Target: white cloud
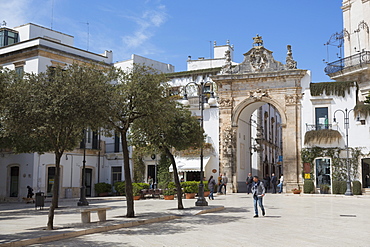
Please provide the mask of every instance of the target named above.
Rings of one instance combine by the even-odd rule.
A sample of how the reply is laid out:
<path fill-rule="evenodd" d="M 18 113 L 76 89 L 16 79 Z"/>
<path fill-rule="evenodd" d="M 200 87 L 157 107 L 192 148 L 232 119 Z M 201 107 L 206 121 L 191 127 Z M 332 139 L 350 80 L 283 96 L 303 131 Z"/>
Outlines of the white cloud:
<path fill-rule="evenodd" d="M 38 21 L 42 23 L 45 18 L 50 19 L 51 0 L 0 0 L 0 20 L 1 24 L 4 20 L 7 24 L 7 27 L 11 27 L 10 28 L 32 22 L 37 24 Z"/>
<path fill-rule="evenodd" d="M 29 8 L 32 2 L 33 1 L 21 0 L 0 0 L 1 12 L 0 16 L 0 20 L 1 22 L 5 21 L 6 22 L 8 27 L 14 27 L 23 24 L 27 23 L 27 13 L 29 13 Z"/>
<path fill-rule="evenodd" d="M 166 9 L 164 5 L 159 5 L 156 9 L 148 10 L 143 11 L 139 17 L 128 17 L 135 22 L 138 26 L 134 33 L 121 37 L 124 44 L 128 49 L 133 48 L 137 48 L 141 46 L 145 43 L 149 41 L 149 40 L 155 33 L 155 29 L 160 27 L 167 20 L 167 16 Z"/>

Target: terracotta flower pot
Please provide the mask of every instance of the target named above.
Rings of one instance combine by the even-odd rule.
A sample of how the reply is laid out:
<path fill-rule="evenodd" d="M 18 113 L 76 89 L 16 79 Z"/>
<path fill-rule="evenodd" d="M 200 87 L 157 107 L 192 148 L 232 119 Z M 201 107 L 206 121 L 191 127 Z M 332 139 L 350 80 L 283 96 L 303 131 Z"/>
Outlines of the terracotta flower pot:
<path fill-rule="evenodd" d="M 293 192 L 293 194 L 300 194 L 301 192 L 301 190 L 295 190 L 291 192 Z"/>
<path fill-rule="evenodd" d="M 185 193 L 186 199 L 191 199 L 195 198 L 196 193 Z"/>
<path fill-rule="evenodd" d="M 167 200 L 174 200 L 174 197 L 176 196 L 172 195 L 164 195 L 164 199 Z"/>
<path fill-rule="evenodd" d="M 134 200 L 140 200 L 141 196 L 142 195 L 137 195 L 139 196 L 133 196 Z"/>
<path fill-rule="evenodd" d="M 210 191 L 204 191 L 204 197 L 208 197 L 210 195 Z"/>

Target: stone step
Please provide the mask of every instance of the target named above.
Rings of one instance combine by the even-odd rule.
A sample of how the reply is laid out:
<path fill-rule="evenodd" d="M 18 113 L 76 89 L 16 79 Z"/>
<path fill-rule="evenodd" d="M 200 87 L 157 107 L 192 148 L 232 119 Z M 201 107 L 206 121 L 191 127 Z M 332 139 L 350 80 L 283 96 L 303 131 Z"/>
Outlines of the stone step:
<path fill-rule="evenodd" d="M 363 194 L 365 194 L 370 195 L 370 188 L 363 188 L 363 192 L 362 190 Z"/>

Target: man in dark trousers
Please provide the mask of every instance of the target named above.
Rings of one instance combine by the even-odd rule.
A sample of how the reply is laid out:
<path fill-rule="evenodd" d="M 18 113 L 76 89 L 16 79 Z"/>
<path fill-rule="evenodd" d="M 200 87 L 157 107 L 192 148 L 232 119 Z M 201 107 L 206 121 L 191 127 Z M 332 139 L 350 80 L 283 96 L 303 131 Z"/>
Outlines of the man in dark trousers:
<path fill-rule="evenodd" d="M 271 178 L 272 192 L 274 194 L 276 194 L 277 180 L 277 178 L 273 172 Z"/>
<path fill-rule="evenodd" d="M 253 178 L 251 173 L 248 173 L 248 177 L 246 179 L 247 188 L 247 192 L 248 194 L 251 193 L 251 187 L 253 182 Z"/>
<path fill-rule="evenodd" d="M 254 203 L 254 207 L 255 213 L 254 218 L 259 217 L 258 214 L 258 210 L 257 203 L 260 208 L 262 212 L 262 215 L 265 216 L 265 210 L 263 204 L 263 198 L 265 195 L 265 188 L 263 182 L 259 180 L 258 176 L 255 176 L 253 177 L 252 192 Z"/>

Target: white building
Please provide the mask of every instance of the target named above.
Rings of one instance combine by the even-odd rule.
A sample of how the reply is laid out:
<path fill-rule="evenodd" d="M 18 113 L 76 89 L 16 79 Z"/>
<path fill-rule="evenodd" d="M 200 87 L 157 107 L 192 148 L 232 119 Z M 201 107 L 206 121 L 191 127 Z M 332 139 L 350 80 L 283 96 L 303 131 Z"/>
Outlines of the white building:
<path fill-rule="evenodd" d="M 76 63 L 97 63 L 107 66 L 113 66 L 113 51 L 106 51 L 102 54 L 97 54 L 74 47 L 74 37 L 57 31 L 29 23 L 15 28 L 0 27 L 0 66 L 5 68 L 14 69 L 19 73 L 26 72 L 40 73 L 46 71 L 47 66 L 64 66 Z M 0 158 L 0 200 L 12 198 L 17 200 L 27 195 L 27 186 L 31 186 L 36 191 L 42 191 L 51 196 L 55 173 L 55 158 L 53 153 L 37 154 L 15 154 L 8 150 L 2 150 Z M 100 182 L 112 183 L 124 180 L 122 150 L 120 138 L 113 133 L 112 137 L 105 137 L 88 129 L 86 136 L 86 196 L 95 196 L 94 184 Z M 71 152 L 65 153 L 61 160 L 61 170 L 60 197 L 79 197 L 82 178 L 83 150 L 82 145 Z M 135 55 L 132 55 L 132 59 L 118 63 L 116 67 L 129 68 L 135 63 L 143 63 L 164 72 L 173 72 L 173 66 Z"/>

